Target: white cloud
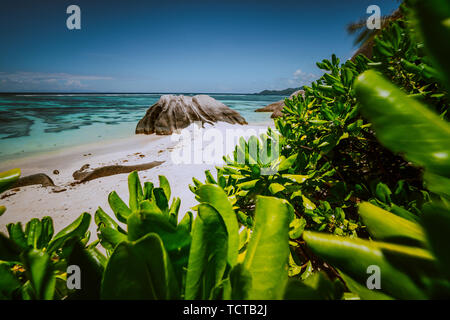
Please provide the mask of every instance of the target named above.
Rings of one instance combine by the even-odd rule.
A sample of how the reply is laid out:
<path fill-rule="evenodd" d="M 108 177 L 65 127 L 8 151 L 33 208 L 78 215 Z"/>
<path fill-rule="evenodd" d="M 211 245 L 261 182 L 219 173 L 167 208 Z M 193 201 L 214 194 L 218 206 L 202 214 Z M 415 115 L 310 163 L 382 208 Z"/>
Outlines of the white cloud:
<path fill-rule="evenodd" d="M 27 72 L 19 71 L 10 73 L 4 72 L 0 72 L 0 82 L 1 84 L 0 89 L 10 90 L 19 89 L 46 89 L 44 90 L 53 89 L 61 90 L 64 89 L 76 89 L 89 87 L 88 86 L 89 81 L 109 80 L 114 80 L 110 77 L 91 75 L 77 75 L 66 73 L 55 73 Z"/>
<path fill-rule="evenodd" d="M 304 72 L 300 69 L 297 69 L 293 74 L 293 78 L 289 79 L 290 83 L 294 84 L 298 84 L 299 86 L 304 85 L 306 85 L 310 83 L 318 78 L 318 76 L 312 73 L 308 73 Z"/>

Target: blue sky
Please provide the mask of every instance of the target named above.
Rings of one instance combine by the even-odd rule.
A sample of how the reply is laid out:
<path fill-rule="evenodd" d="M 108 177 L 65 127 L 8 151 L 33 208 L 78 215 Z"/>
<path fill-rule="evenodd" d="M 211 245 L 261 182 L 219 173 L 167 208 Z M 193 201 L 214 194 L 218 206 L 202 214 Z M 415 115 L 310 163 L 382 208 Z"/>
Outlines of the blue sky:
<path fill-rule="evenodd" d="M 400 4 L 394 0 L 297 1 L 203 0 L 171 0 L 161 1 L 117 0 L 113 1 L 91 0 L 82 1 L 48 0 L 0 0 L 0 37 L 2 44 L 0 52 L 0 91 L 128 92 L 219 92 L 242 93 L 256 92 L 266 89 L 282 89 L 307 84 L 321 73 L 314 64 L 334 53 L 342 59 L 348 59 L 356 49 L 353 45 L 354 36 L 347 35 L 346 28 L 348 23 L 367 16 L 366 9 L 370 4 L 380 5 L 382 14 L 389 14 Z M 66 7 L 76 3 L 81 9 L 81 30 L 68 30 L 66 26 Z"/>

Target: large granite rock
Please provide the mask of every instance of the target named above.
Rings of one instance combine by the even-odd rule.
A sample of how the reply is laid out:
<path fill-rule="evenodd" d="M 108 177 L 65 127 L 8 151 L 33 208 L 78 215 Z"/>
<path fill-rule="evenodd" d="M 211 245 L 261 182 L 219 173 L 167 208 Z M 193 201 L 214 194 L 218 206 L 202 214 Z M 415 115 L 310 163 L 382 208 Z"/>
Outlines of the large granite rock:
<path fill-rule="evenodd" d="M 138 123 L 136 129 L 136 134 L 151 134 L 155 133 L 159 135 L 169 135 L 176 131 L 187 127 L 194 122 L 198 122 L 211 124 L 220 121 L 222 121 L 233 124 L 247 124 L 246 120 L 237 112 L 211 97 L 206 95 L 187 96 L 181 95 L 177 96 L 173 95 L 162 95 L 158 102 L 151 106 L 147 111 L 145 115 Z"/>
<path fill-rule="evenodd" d="M 271 118 L 275 118 L 280 117 L 283 115 L 282 111 L 285 105 L 284 103 L 285 101 L 284 100 L 280 100 L 280 101 L 275 102 L 264 107 L 258 109 L 254 111 L 257 112 L 272 112 Z M 304 91 L 302 90 L 298 90 L 293 93 L 290 97 L 301 95 L 304 96 Z"/>

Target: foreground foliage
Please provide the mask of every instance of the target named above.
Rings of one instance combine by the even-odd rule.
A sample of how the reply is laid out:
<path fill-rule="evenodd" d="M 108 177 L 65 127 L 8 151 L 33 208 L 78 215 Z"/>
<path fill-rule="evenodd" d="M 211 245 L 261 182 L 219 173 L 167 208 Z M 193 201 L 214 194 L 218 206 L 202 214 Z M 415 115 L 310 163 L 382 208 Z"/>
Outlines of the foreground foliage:
<path fill-rule="evenodd" d="M 388 23 L 374 39 L 373 57 L 369 59 L 361 55 L 342 64 L 336 56 L 318 63 L 325 75 L 305 89 L 305 95 L 287 99 L 283 118 L 276 121 L 276 129 L 246 141 L 242 139 L 214 177 L 208 170 L 205 183 L 194 178 L 191 188 L 199 204 L 188 212 L 179 218 L 180 198 L 172 198 L 170 185 L 164 176 L 159 176 L 159 187 L 148 181 L 142 185 L 135 171 L 128 178 L 129 195 L 127 204 L 113 191 L 108 198 L 113 217 L 100 207 L 94 215 L 99 240 L 89 243 L 90 214 L 84 213 L 70 225 L 54 236 L 52 220 L 48 217 L 30 220 L 23 229 L 20 223 L 7 225 L 8 236 L 0 234 L 0 298 L 13 299 L 352 299 L 428 299 L 450 297 L 450 252 L 448 235 L 450 231 L 450 128 L 448 121 L 450 70 L 447 59 L 450 55 L 450 5 L 444 0 L 410 1 L 402 6 L 402 18 Z M 80 290 L 68 289 L 66 283 L 68 265 L 80 265 L 83 276 Z M 368 270 L 373 267 L 380 269 L 381 286 L 373 291 L 368 288 Z M 0 175 L 0 189 L 18 177 L 19 171 Z M 248 151 L 255 147 L 266 152 L 255 158 Z M 271 159 L 277 141 L 281 147 L 280 154 Z"/>

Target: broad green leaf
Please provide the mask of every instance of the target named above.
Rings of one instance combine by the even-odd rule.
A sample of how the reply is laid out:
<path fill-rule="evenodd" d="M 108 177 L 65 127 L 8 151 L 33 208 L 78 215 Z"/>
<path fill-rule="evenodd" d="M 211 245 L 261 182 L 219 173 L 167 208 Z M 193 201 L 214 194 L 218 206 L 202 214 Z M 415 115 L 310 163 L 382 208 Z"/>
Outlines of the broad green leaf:
<path fill-rule="evenodd" d="M 21 285 L 20 281 L 17 278 L 13 273 L 9 265 L 5 263 L 0 262 L 0 300 L 12 299 L 12 295 L 14 291 L 18 289 Z"/>
<path fill-rule="evenodd" d="M 31 248 L 38 249 L 37 244 L 38 240 L 41 235 L 42 230 L 42 226 L 40 220 L 36 218 L 32 218 L 26 225 L 25 234 L 27 241 L 27 245 Z"/>
<path fill-rule="evenodd" d="M 19 246 L 13 241 L 7 237 L 2 233 L 0 233 L 0 260 L 7 261 L 18 261 L 20 260 L 19 256 L 21 251 Z"/>
<path fill-rule="evenodd" d="M 140 212 L 143 213 L 153 213 L 163 215 L 163 212 L 159 205 L 154 197 L 152 200 L 145 200 L 140 203 Z M 165 196 L 161 189 L 160 190 L 155 192 L 163 198 L 162 200 L 166 201 Z M 158 189 L 159 188 L 157 188 L 154 190 Z M 164 207 L 164 205 L 161 206 Z"/>
<path fill-rule="evenodd" d="M 14 184 L 19 178 L 21 174 L 21 173 L 20 169 L 12 169 L 4 172 L 0 172 L 0 193 L 1 193 L 6 190 Z"/>
<path fill-rule="evenodd" d="M 169 220 L 170 220 L 172 224 L 176 226 L 178 222 L 178 215 L 181 203 L 181 199 L 177 197 L 178 198 L 174 198 L 171 205 L 169 209 Z"/>
<path fill-rule="evenodd" d="M 356 294 L 363 300 L 392 300 L 393 298 L 385 294 L 379 290 L 377 289 L 368 289 L 366 285 L 367 284 L 361 284 L 356 281 L 342 272 L 339 272 L 340 276 L 342 277 L 350 291 Z"/>
<path fill-rule="evenodd" d="M 149 212 L 144 210 L 140 210 L 133 213 L 128 219 L 128 241 L 135 241 L 145 236 L 150 233 L 155 233 L 162 239 L 165 249 L 169 255 L 177 276 L 181 276 L 182 269 L 187 265 L 189 249 L 191 244 L 190 225 L 190 215 L 186 215 L 179 225 L 175 226 L 169 219 L 169 217 L 160 213 Z M 147 201 L 143 201 L 141 207 Z"/>
<path fill-rule="evenodd" d="M 53 221 L 51 217 L 45 216 L 41 221 L 42 228 L 41 233 L 41 235 L 38 240 L 38 248 L 46 248 L 50 242 L 53 236 L 54 232 Z"/>
<path fill-rule="evenodd" d="M 160 210 L 160 211 L 167 215 L 169 214 L 169 208 L 168 199 L 165 192 L 162 188 L 155 188 L 153 189 L 154 199 L 154 203 L 155 201 L 157 206 Z"/>
<path fill-rule="evenodd" d="M 30 279 L 34 294 L 34 298 L 40 300 L 49 300 L 53 299 L 55 287 L 55 279 L 53 267 L 50 257 L 46 252 L 39 250 L 32 249 L 29 251 L 23 253 L 22 257 L 25 267 L 28 279 Z"/>
<path fill-rule="evenodd" d="M 426 295 L 423 288 L 419 287 L 410 275 L 405 270 L 396 268 L 386 257 L 384 252 L 385 250 L 393 254 L 403 255 L 409 258 L 413 258 L 417 261 L 428 260 L 432 259 L 427 252 L 421 249 L 383 243 L 370 242 L 366 240 L 345 238 L 321 233 L 309 232 L 305 231 L 303 237 L 309 248 L 323 259 L 349 276 L 359 283 L 364 285 L 370 275 L 366 272 L 368 267 L 374 265 L 379 267 L 381 271 L 381 290 L 385 293 L 395 298 L 406 299 L 425 299 Z"/>
<path fill-rule="evenodd" d="M 144 185 L 143 191 L 144 195 L 144 199 L 147 200 L 151 200 L 153 192 L 154 184 L 150 182 L 145 182 Z"/>
<path fill-rule="evenodd" d="M 111 256 L 105 270 L 102 283 L 101 294 L 101 299 L 117 299 L 124 300 L 143 299 L 158 300 L 179 298 L 179 291 L 169 258 L 164 248 L 162 241 L 158 235 L 154 234 L 149 234 L 135 242 L 123 242 L 118 245 Z"/>
<path fill-rule="evenodd" d="M 222 279 L 227 263 L 228 245 L 229 241 L 225 224 L 220 214 L 213 207 L 208 204 L 200 204 L 198 210 L 198 215 L 194 222 L 192 234 L 192 242 L 190 251 L 186 283 L 185 299 L 209 299 L 212 291 Z"/>
<path fill-rule="evenodd" d="M 118 223 L 107 214 L 103 209 L 99 207 L 96 212 L 94 216 L 95 224 L 99 227 L 103 226 L 116 230 L 120 229 Z"/>
<path fill-rule="evenodd" d="M 251 273 L 252 279 L 252 287 L 249 293 L 249 299 L 282 299 L 287 279 L 287 267 L 289 255 L 289 239 L 288 235 L 290 215 L 291 213 L 286 201 L 276 198 L 259 196 L 257 200 L 255 214 L 255 226 L 249 242 L 244 261 L 244 267 Z"/>
<path fill-rule="evenodd" d="M 221 215 L 226 227 L 228 235 L 228 261 L 231 266 L 234 266 L 237 260 L 239 245 L 238 221 L 236 215 L 228 198 L 223 189 L 216 185 L 203 185 L 198 188 L 199 203 L 206 203 L 210 205 Z"/>
<path fill-rule="evenodd" d="M 424 1 L 415 1 L 416 8 L 415 13 L 418 19 L 420 30 L 423 35 L 426 47 L 434 61 L 436 67 L 440 70 L 449 91 L 450 89 L 450 63 L 449 59 L 450 53 L 450 3 L 446 0 L 428 0 Z"/>
<path fill-rule="evenodd" d="M 278 183 L 271 183 L 269 186 L 269 190 L 272 194 L 276 195 L 275 194 L 284 190 L 285 190 L 285 187 L 282 185 Z"/>
<path fill-rule="evenodd" d="M 425 172 L 424 177 L 424 179 L 426 183 L 426 187 L 430 190 L 436 193 L 448 196 L 450 196 L 450 178 L 445 177 L 435 174 L 429 172 Z"/>
<path fill-rule="evenodd" d="M 101 226 L 99 229 L 99 233 L 98 235 L 102 245 L 109 250 L 113 250 L 118 244 L 124 241 L 127 241 L 128 237 L 127 235 L 115 229 L 109 227 Z"/>
<path fill-rule="evenodd" d="M 301 195 L 303 203 L 303 207 L 304 205 L 305 209 L 312 210 L 316 209 L 316 205 L 313 202 L 303 195 Z"/>
<path fill-rule="evenodd" d="M 231 290 L 231 300 L 244 300 L 248 298 L 249 293 L 251 290 L 252 281 L 251 274 L 248 269 L 247 271 L 243 265 L 244 264 L 236 264 L 230 272 L 230 277 L 229 275 Z"/>
<path fill-rule="evenodd" d="M 116 217 L 120 222 L 125 223 L 127 222 L 127 218 L 131 215 L 132 211 L 128 207 L 118 195 L 115 191 L 114 191 L 109 194 L 108 198 L 108 202 Z"/>
<path fill-rule="evenodd" d="M 309 176 L 307 175 L 299 175 L 287 174 L 283 174 L 282 177 L 287 179 L 291 180 L 300 184 L 309 179 Z"/>
<path fill-rule="evenodd" d="M 426 168 L 430 172 L 450 179 L 450 125 L 418 101 L 409 97 L 374 71 L 367 71 L 358 77 L 355 87 L 361 106 L 361 111 L 373 122 L 377 137 L 385 146 L 396 152 L 404 153 L 407 159 Z"/>
<path fill-rule="evenodd" d="M 139 204 L 143 199 L 143 192 L 139 177 L 137 171 L 133 171 L 133 172 L 129 174 L 128 178 L 129 198 L 129 207 L 131 211 L 135 211 L 139 208 Z"/>
<path fill-rule="evenodd" d="M 282 161 L 281 162 L 278 167 L 278 171 L 283 171 L 288 169 L 292 167 L 294 164 L 297 158 L 297 154 L 295 154 L 288 157 L 288 158 Z"/>
<path fill-rule="evenodd" d="M 411 238 L 425 244 L 426 241 L 424 232 L 420 225 L 411 221 L 402 218 L 378 207 L 366 202 L 359 205 L 359 213 L 372 236 L 379 240 L 389 241 L 393 241 L 400 238 Z"/>
<path fill-rule="evenodd" d="M 323 297 L 313 288 L 307 285 L 302 281 L 291 279 L 288 282 L 284 293 L 283 300 L 323 300 Z"/>
<path fill-rule="evenodd" d="M 68 260 L 68 265 L 76 265 L 80 267 L 81 273 L 81 289 L 75 291 L 74 295 L 69 298 L 74 299 L 100 299 L 100 292 L 101 284 L 104 268 L 106 265 L 106 258 L 95 248 L 86 248 L 81 244 L 79 240 L 76 240 Z"/>
<path fill-rule="evenodd" d="M 296 239 L 300 238 L 305 228 L 307 223 L 305 219 L 303 217 L 299 218 L 293 219 L 289 226 L 289 237 L 292 239 Z"/>
<path fill-rule="evenodd" d="M 15 244 L 22 250 L 24 250 L 28 249 L 28 245 L 25 234 L 23 230 L 21 222 L 14 223 L 16 224 L 11 223 L 7 225 L 8 234 L 10 239 L 15 242 Z"/>
<path fill-rule="evenodd" d="M 162 188 L 163 189 L 167 200 L 169 200 L 171 196 L 171 190 L 169 182 L 165 176 L 161 175 L 159 175 L 158 178 L 159 178 L 160 188 Z"/>
<path fill-rule="evenodd" d="M 431 249 L 436 257 L 443 272 L 450 278 L 450 247 L 449 243 L 450 229 L 450 209 L 441 204 L 432 204 L 434 205 L 429 205 L 424 208 L 423 225 L 426 231 L 427 236 Z"/>
<path fill-rule="evenodd" d="M 91 215 L 88 213 L 83 213 L 73 222 L 58 233 L 57 233 L 53 239 L 49 244 L 47 249 L 49 253 L 60 248 L 66 240 L 75 237 L 82 238 L 86 233 L 89 227 L 91 219 Z"/>
<path fill-rule="evenodd" d="M 253 188 L 260 179 L 255 179 L 253 180 L 252 180 L 244 182 L 237 184 L 237 187 L 243 190 L 249 190 Z"/>

